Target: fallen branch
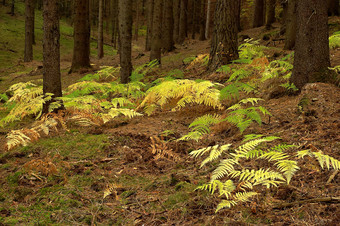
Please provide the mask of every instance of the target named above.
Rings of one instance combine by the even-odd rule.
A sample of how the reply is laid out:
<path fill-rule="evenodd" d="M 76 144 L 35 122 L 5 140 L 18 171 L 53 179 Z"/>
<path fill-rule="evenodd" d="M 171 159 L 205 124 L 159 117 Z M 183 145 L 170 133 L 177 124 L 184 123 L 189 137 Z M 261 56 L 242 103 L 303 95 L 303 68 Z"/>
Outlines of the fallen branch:
<path fill-rule="evenodd" d="M 282 203 L 278 205 L 273 207 L 273 209 L 281 209 L 286 207 L 290 207 L 296 205 L 308 203 L 328 202 L 332 202 L 339 203 L 340 201 L 340 197 L 325 197 L 321 198 L 316 198 L 304 200 L 288 203 Z"/>
<path fill-rule="evenodd" d="M 329 178 L 327 182 L 326 183 L 326 184 L 330 184 L 336 175 L 339 171 L 340 170 L 335 170 Z"/>

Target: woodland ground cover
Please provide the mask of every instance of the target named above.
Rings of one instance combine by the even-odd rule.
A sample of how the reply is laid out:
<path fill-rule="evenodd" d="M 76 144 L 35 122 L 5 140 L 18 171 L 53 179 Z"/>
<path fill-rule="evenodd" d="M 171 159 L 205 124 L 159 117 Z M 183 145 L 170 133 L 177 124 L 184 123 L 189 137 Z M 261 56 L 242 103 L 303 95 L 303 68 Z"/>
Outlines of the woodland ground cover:
<path fill-rule="evenodd" d="M 134 224 L 141 225 L 178 224 L 182 225 L 203 224 L 278 224 L 283 223 L 304 225 L 338 224 L 339 203 L 316 201 L 281 209 L 280 204 L 323 197 L 339 197 L 338 174 L 327 170 L 327 160 L 321 156 L 324 160 L 323 169 L 315 156 L 297 159 L 297 151 L 307 150 L 340 159 L 339 132 L 340 104 L 339 88 L 332 85 L 318 83 L 308 85 L 299 96 L 287 96 L 293 87 L 287 81 L 291 68 L 292 53 L 279 51 L 274 47 L 265 47 L 255 43 L 244 43 L 240 61 L 222 67 L 215 73 L 205 73 L 205 44 L 194 42 L 186 44 L 187 49 L 168 56 L 171 60 L 162 68 L 146 65 L 138 67 L 135 71 L 133 82 L 129 85 L 122 85 L 116 82 L 115 66 L 88 74 L 64 75 L 65 104 L 68 111 L 65 115 L 52 115 L 44 120 L 49 124 L 32 124 L 41 109 L 38 104 L 33 114 L 19 107 L 18 118 L 4 117 L 16 107 L 7 102 L 17 94 L 16 106 L 27 103 L 22 95 L 31 94 L 32 99 L 41 100 L 40 73 L 33 77 L 26 73 L 16 78 L 17 74 L 12 74 L 1 84 L 3 95 L 11 84 L 33 80 L 33 84 L 25 84 L 2 98 L 1 111 L 3 127 L 1 131 L 1 185 L 0 195 L 1 203 L 0 218 L 2 224 Z M 249 202 L 243 202 L 229 210 L 221 210 L 215 215 L 216 208 L 221 201 L 221 197 L 204 192 L 194 191 L 197 187 L 209 182 L 210 176 L 219 165 L 218 156 L 210 155 L 215 161 L 200 169 L 203 158 L 195 160 L 188 155 L 191 151 L 209 148 L 221 153 L 219 146 L 230 144 L 233 150 L 237 150 L 246 134 L 261 134 L 274 141 L 274 145 L 293 145 L 286 151 L 292 161 L 296 161 L 299 168 L 292 176 L 290 184 L 285 184 L 287 177 L 257 177 L 256 181 L 247 180 L 230 187 L 249 188 L 249 182 L 256 188 L 250 190 L 259 193 Z M 274 165 L 260 158 L 253 160 L 247 159 L 239 165 L 245 169 L 275 169 Z M 5 135 L 11 130 L 28 128 L 15 136 L 13 142 L 17 141 L 18 146 L 7 152 Z M 333 48 L 333 66 L 339 65 L 339 51 Z M 254 183 L 271 184 L 279 181 L 283 185 L 267 188 Z M 330 169 L 337 167 L 337 162 L 327 157 Z M 273 148 L 268 142 L 261 150 Z M 28 71 L 33 65 L 23 65 Z M 37 133 L 26 130 L 34 127 Z M 256 156 L 260 157 L 261 152 L 252 152 Z M 192 54 L 200 51 L 204 55 Z M 25 138 L 23 134 L 35 142 Z M 65 62 L 65 69 L 69 67 Z"/>

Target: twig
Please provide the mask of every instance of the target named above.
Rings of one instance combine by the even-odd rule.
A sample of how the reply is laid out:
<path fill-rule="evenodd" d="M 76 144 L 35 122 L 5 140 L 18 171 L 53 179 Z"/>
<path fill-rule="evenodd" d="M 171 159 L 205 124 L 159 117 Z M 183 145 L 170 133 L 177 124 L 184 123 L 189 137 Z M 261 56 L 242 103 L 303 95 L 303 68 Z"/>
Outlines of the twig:
<path fill-rule="evenodd" d="M 327 182 L 326 183 L 326 184 L 330 184 L 339 171 L 340 170 L 335 170 L 329 178 Z"/>
<path fill-rule="evenodd" d="M 282 203 L 278 205 L 273 207 L 273 209 L 281 209 L 286 207 L 290 207 L 295 205 L 308 203 L 323 202 L 334 202 L 339 203 L 340 201 L 340 197 L 325 197 L 321 198 L 316 198 L 304 200 L 288 203 Z"/>

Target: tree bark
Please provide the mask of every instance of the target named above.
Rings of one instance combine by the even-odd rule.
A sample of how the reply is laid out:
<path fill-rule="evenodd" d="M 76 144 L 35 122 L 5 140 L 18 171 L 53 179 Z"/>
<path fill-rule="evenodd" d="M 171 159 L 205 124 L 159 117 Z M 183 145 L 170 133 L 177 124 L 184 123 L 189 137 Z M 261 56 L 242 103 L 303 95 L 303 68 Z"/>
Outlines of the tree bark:
<path fill-rule="evenodd" d="M 206 16 L 207 14 L 206 20 L 205 35 L 205 39 L 208 39 L 209 37 L 210 25 L 211 9 L 211 0 L 208 0 L 207 7 L 207 12 Z"/>
<path fill-rule="evenodd" d="M 103 45 L 103 0 L 99 0 L 99 4 L 98 19 L 98 57 L 99 59 L 103 58 L 104 54 Z"/>
<path fill-rule="evenodd" d="M 266 15 L 266 29 L 269 30 L 272 28 L 272 23 L 276 22 L 275 21 L 275 8 L 276 0 L 267 0 Z"/>
<path fill-rule="evenodd" d="M 294 48 L 295 44 L 296 36 L 297 22 L 297 18 L 296 13 L 297 7 L 296 0 L 289 0 L 288 3 L 288 7 L 286 23 L 285 43 L 284 49 L 288 50 L 292 50 Z"/>
<path fill-rule="evenodd" d="M 163 25 L 164 23 L 163 35 L 162 35 L 164 46 L 163 44 L 164 51 L 169 52 L 173 50 L 174 50 L 174 44 L 173 35 L 174 27 L 173 8 L 173 0 L 164 0 L 164 5 L 163 9 L 164 13 L 164 20 Z"/>
<path fill-rule="evenodd" d="M 180 19 L 179 21 L 180 15 L 180 0 L 174 0 L 173 5 L 173 10 L 174 26 L 174 30 L 173 35 L 175 44 L 176 43 L 178 43 L 179 33 L 179 23 Z"/>
<path fill-rule="evenodd" d="M 75 0 L 75 4 L 74 29 L 74 46 L 72 64 L 71 69 L 69 73 L 75 72 L 82 68 L 90 68 L 90 29 L 89 6 L 89 0 Z"/>
<path fill-rule="evenodd" d="M 162 33 L 162 12 L 163 0 L 154 0 L 154 6 L 152 32 L 152 41 L 151 46 L 150 61 L 157 60 L 161 65 L 161 61 Z"/>
<path fill-rule="evenodd" d="M 112 42 L 115 49 L 117 49 L 117 45 L 118 29 L 118 0 L 113 0 L 112 7 L 112 16 L 111 14 L 112 20 L 112 33 L 111 42 Z"/>
<path fill-rule="evenodd" d="M 11 14 L 10 12 L 11 16 L 13 16 L 15 15 L 15 0 L 12 0 L 11 7 Z"/>
<path fill-rule="evenodd" d="M 233 60 L 238 59 L 238 39 L 237 16 L 237 9 L 238 5 L 236 0 L 217 0 L 214 21 L 214 29 L 211 46 L 210 56 L 209 60 L 208 67 L 210 71 L 217 69 L 221 65 L 225 65 L 229 63 Z"/>
<path fill-rule="evenodd" d="M 54 101 L 56 97 L 61 97 L 62 95 L 61 81 L 60 66 L 60 42 L 59 19 L 59 11 L 58 13 L 59 6 L 57 0 L 43 0 L 43 64 L 43 92 L 45 96 L 48 92 L 53 94 L 52 100 L 47 102 L 43 106 L 43 113 L 49 113 L 49 105 Z"/>
<path fill-rule="evenodd" d="M 120 73 L 121 83 L 127 84 L 130 80 L 130 76 L 132 71 L 131 54 L 132 31 L 132 21 L 133 23 L 132 14 L 132 0 L 119 0 L 119 24 L 120 54 L 120 64 L 121 68 Z"/>
<path fill-rule="evenodd" d="M 206 19 L 205 12 L 206 12 L 205 7 L 205 0 L 198 0 L 201 1 L 201 9 L 199 25 L 200 27 L 199 26 L 200 31 L 199 36 L 199 40 L 202 41 L 206 40 L 205 35 L 205 17 Z"/>
<path fill-rule="evenodd" d="M 34 0 L 25 0 L 25 45 L 24 58 L 24 62 L 31 62 L 33 59 L 33 48 L 34 28 Z"/>
<path fill-rule="evenodd" d="M 154 0 L 148 0 L 147 5 L 148 5 L 147 10 L 148 15 L 147 16 L 147 29 L 146 44 L 145 49 L 146 51 L 150 51 L 151 49 L 152 31 L 154 29 L 152 28 L 153 24 L 153 18 L 154 4 Z"/>
<path fill-rule="evenodd" d="M 186 35 L 187 21 L 187 12 L 186 14 L 187 2 L 189 0 L 181 0 L 180 3 L 180 16 L 179 27 L 179 31 L 178 44 L 183 44 L 185 40 Z"/>
<path fill-rule="evenodd" d="M 253 26 L 254 28 L 259 27 L 264 25 L 264 0 L 255 0 L 254 6 L 255 5 L 254 11 L 254 15 Z"/>
<path fill-rule="evenodd" d="M 297 88 L 300 89 L 307 83 L 312 82 L 323 82 L 331 80 L 330 75 L 332 74 L 328 72 L 328 67 L 330 67 L 329 36 L 328 25 L 327 4 L 325 1 L 315 0 L 297 0 L 297 34 L 295 48 L 294 67 L 290 82 L 294 83 Z"/>
<path fill-rule="evenodd" d="M 139 0 L 136 0 L 136 13 L 135 28 L 135 40 L 138 41 L 138 37 L 139 25 Z"/>

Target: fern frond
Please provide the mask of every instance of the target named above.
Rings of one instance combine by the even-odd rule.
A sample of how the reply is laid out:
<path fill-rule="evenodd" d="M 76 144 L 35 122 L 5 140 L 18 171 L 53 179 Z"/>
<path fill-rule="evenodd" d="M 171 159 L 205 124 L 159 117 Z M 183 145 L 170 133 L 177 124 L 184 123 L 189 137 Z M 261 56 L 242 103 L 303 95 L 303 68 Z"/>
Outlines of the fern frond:
<path fill-rule="evenodd" d="M 259 158 L 268 160 L 269 162 L 272 161 L 281 161 L 287 159 L 289 156 L 286 154 L 281 152 L 271 151 L 266 153 L 265 153 L 261 156 Z"/>
<path fill-rule="evenodd" d="M 245 98 L 247 99 L 242 99 L 239 103 L 232 106 L 227 109 L 230 110 L 236 110 L 241 108 L 242 104 L 252 103 L 251 104 L 253 105 L 257 104 L 259 101 L 263 101 L 263 99 L 259 98 Z"/>
<path fill-rule="evenodd" d="M 111 108 L 108 113 L 104 114 L 100 114 L 100 116 L 102 119 L 104 124 L 119 116 L 119 115 L 123 115 L 131 119 L 132 118 L 137 116 L 141 116 L 143 115 L 133 110 L 129 109 L 115 108 Z"/>
<path fill-rule="evenodd" d="M 122 97 L 118 98 L 114 98 L 111 103 L 113 104 L 111 105 L 115 108 L 119 107 L 117 106 L 122 107 L 130 105 L 134 105 L 133 104 L 129 99 Z"/>
<path fill-rule="evenodd" d="M 290 160 L 281 160 L 283 161 L 279 161 L 276 163 L 275 164 L 280 172 L 284 173 L 283 174 L 286 178 L 287 184 L 289 184 L 293 175 L 300 169 L 298 166 L 296 161 Z"/>
<path fill-rule="evenodd" d="M 329 170 L 331 166 L 336 170 L 339 170 L 340 168 L 340 161 L 328 155 L 323 154 L 320 150 L 319 152 L 312 152 L 314 156 L 318 161 L 322 169 L 324 169 L 324 166 L 326 166 L 328 170 Z"/>
<path fill-rule="evenodd" d="M 202 162 L 200 167 L 202 168 L 202 167 L 208 163 L 213 161 L 219 158 L 223 152 L 228 150 L 230 148 L 231 144 L 227 144 L 222 146 L 216 145 L 212 147 L 211 147 L 209 156 L 205 159 Z"/>
<path fill-rule="evenodd" d="M 213 172 L 211 178 L 211 180 L 216 180 L 228 175 L 229 175 L 229 173 L 234 171 L 234 165 L 238 164 L 238 161 L 234 159 L 224 159 L 223 161 L 222 159 L 219 165 Z"/>

